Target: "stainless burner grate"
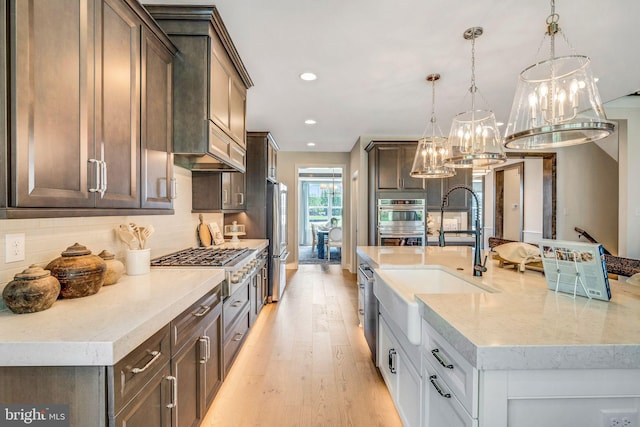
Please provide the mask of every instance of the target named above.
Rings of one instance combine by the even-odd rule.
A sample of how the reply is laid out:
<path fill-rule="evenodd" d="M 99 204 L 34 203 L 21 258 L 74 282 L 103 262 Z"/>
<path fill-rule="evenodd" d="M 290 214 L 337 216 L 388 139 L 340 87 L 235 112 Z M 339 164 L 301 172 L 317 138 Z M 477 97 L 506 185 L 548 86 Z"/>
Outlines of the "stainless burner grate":
<path fill-rule="evenodd" d="M 242 256 L 250 250 L 247 248 L 190 248 L 156 258 L 151 260 L 151 266 L 223 266 L 230 263 L 235 259 Z"/>

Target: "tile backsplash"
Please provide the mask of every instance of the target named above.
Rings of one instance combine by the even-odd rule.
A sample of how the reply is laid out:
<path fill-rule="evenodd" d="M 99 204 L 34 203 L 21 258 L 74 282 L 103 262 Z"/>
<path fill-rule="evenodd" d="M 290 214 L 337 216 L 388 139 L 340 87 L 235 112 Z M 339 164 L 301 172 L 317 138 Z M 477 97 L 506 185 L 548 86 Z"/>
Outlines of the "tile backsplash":
<path fill-rule="evenodd" d="M 178 187 L 178 198 L 174 200 L 174 215 L 168 215 L 88 217 L 68 218 L 20 219 L 0 220 L 0 290 L 19 273 L 33 263 L 43 266 L 60 255 L 67 247 L 77 242 L 89 248 L 93 254 L 99 254 L 104 248 L 114 253 L 118 259 L 124 260 L 126 247 L 118 238 L 114 231 L 119 224 L 133 222 L 139 225 L 153 224 L 155 232 L 148 240 L 147 247 L 151 248 L 151 256 L 155 257 L 181 249 L 197 245 L 196 228 L 199 222 L 198 215 L 191 212 L 191 171 L 175 166 L 174 172 Z M 24 261 L 5 263 L 5 234 L 25 233 L 26 256 Z M 206 223 L 217 222 L 222 229 L 223 221 L 223 214 L 209 213 L 204 215 Z"/>

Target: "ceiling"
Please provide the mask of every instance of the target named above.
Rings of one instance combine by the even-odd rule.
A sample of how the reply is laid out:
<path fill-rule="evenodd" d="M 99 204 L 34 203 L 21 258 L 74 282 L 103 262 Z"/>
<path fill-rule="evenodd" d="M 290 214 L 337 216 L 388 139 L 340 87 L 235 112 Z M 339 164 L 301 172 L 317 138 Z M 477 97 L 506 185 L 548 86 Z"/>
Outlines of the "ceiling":
<path fill-rule="evenodd" d="M 436 113 L 440 127 L 445 135 L 455 114 L 470 110 L 471 43 L 461 36 L 468 27 L 484 27 L 484 34 L 476 40 L 476 81 L 480 94 L 477 106 L 494 110 L 498 121 L 507 122 L 519 72 L 526 67 L 549 56 L 548 38 L 544 40 L 545 21 L 550 12 L 550 2 L 545 0 L 332 0 L 141 0 L 145 3 L 184 4 L 215 4 L 254 83 L 247 96 L 247 129 L 251 131 L 271 131 L 282 151 L 349 152 L 361 135 L 419 137 L 425 132 L 431 112 L 431 85 L 424 80 L 429 73 L 440 73 L 442 77 L 436 84 Z M 559 54 L 576 53 L 591 56 L 593 73 L 599 78 L 599 90 L 603 103 L 637 91 L 640 87 L 640 50 L 633 32 L 640 12 L 640 0 L 617 0 L 606 2 L 590 0 L 558 0 L 556 5 L 560 26 L 571 45 L 556 37 Z M 307 70 L 319 75 L 316 81 L 304 82 L 298 76 Z M 314 119 L 318 124 L 306 126 L 305 119 Z M 313 141 L 316 147 L 306 146 Z"/>

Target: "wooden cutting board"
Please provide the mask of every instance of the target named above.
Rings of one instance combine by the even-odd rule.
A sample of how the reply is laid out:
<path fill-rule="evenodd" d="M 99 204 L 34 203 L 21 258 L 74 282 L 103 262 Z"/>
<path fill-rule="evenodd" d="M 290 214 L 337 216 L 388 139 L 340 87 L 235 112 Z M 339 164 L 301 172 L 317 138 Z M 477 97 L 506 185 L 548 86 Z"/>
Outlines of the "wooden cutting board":
<path fill-rule="evenodd" d="M 208 225 L 204 223 L 204 219 L 202 213 L 199 216 L 200 223 L 197 227 L 197 232 L 200 245 L 206 247 L 211 246 L 212 241 L 212 237 Z"/>

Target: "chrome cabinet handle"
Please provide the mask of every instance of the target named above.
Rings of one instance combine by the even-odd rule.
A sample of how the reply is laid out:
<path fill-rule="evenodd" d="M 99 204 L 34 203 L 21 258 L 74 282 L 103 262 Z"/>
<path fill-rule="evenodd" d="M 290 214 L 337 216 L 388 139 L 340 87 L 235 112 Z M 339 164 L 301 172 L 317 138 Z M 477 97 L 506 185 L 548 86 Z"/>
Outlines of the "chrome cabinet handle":
<path fill-rule="evenodd" d="M 209 336 L 205 336 L 206 344 L 206 360 L 209 361 L 211 357 L 211 340 Z"/>
<path fill-rule="evenodd" d="M 95 163 L 95 188 L 89 188 L 89 192 L 95 193 L 96 192 L 100 192 L 102 187 L 101 184 L 101 167 L 100 165 L 101 161 L 96 159 L 88 159 L 89 164 L 90 163 Z"/>
<path fill-rule="evenodd" d="M 164 378 L 172 382 L 172 398 L 170 403 L 165 406 L 168 408 L 173 408 L 177 407 L 178 392 L 177 385 L 177 378 L 174 376 L 168 376 Z"/>
<path fill-rule="evenodd" d="M 238 198 L 239 202 L 238 203 L 239 205 L 243 205 L 244 203 L 244 193 L 237 193 L 239 197 Z"/>
<path fill-rule="evenodd" d="M 364 313 L 364 309 L 359 309 L 359 313 L 362 315 L 366 314 Z"/>
<path fill-rule="evenodd" d="M 228 201 L 227 190 L 223 190 L 223 202 L 224 204 L 228 203 Z"/>
<path fill-rule="evenodd" d="M 453 369 L 454 365 L 447 363 L 440 355 L 439 350 L 440 349 L 436 348 L 431 351 L 432 354 L 442 366 L 449 369 Z"/>
<path fill-rule="evenodd" d="M 107 164 L 103 159 L 101 162 L 100 160 L 101 170 L 101 176 L 102 176 L 100 192 L 101 198 L 105 195 L 104 194 L 107 190 Z"/>
<path fill-rule="evenodd" d="M 432 374 L 429 378 L 431 383 L 439 394 L 443 397 L 447 398 L 451 398 L 451 394 L 449 393 L 443 393 L 441 386 L 437 383 L 437 376 Z"/>
<path fill-rule="evenodd" d="M 234 301 L 230 306 L 230 307 L 234 307 L 234 308 L 238 307 L 242 305 L 243 301 L 237 300 L 238 301 Z"/>
<path fill-rule="evenodd" d="M 202 317 L 206 314 L 211 310 L 211 306 L 201 306 L 201 311 L 200 311 L 196 313 L 192 313 L 194 317 Z"/>
<path fill-rule="evenodd" d="M 395 374 L 397 373 L 396 366 L 396 361 L 397 353 L 395 349 L 389 349 L 388 354 L 388 359 L 389 369 L 391 373 Z"/>
<path fill-rule="evenodd" d="M 236 334 L 233 339 L 233 341 L 239 341 L 243 338 L 244 334 L 242 333 L 236 333 Z"/>
<path fill-rule="evenodd" d="M 177 188 L 177 182 L 176 178 L 171 178 L 171 182 L 170 189 L 171 192 L 170 199 L 177 199 L 178 195 Z"/>
<path fill-rule="evenodd" d="M 201 355 L 199 362 L 201 364 L 205 364 L 207 361 L 208 360 L 207 355 L 207 342 L 206 337 L 202 336 L 197 340 L 202 344 L 203 344 L 204 352 L 204 356 L 202 356 L 202 351 L 200 351 Z"/>
<path fill-rule="evenodd" d="M 154 357 L 151 358 L 146 364 L 146 365 L 141 368 L 135 367 L 130 370 L 133 374 L 137 374 L 143 372 L 147 369 L 161 356 L 161 352 L 159 351 L 153 351 L 149 354 Z"/>

